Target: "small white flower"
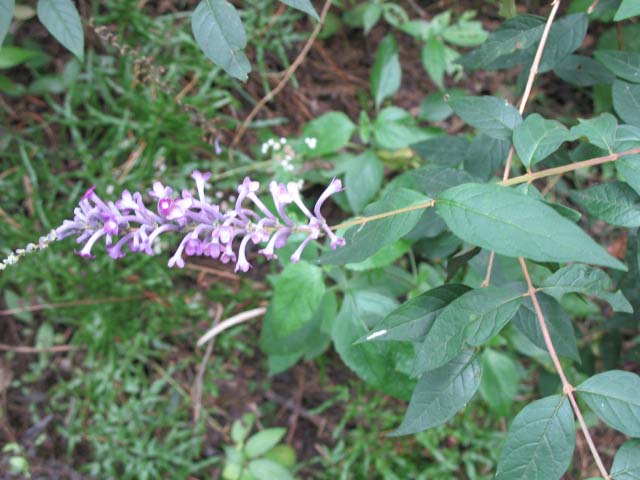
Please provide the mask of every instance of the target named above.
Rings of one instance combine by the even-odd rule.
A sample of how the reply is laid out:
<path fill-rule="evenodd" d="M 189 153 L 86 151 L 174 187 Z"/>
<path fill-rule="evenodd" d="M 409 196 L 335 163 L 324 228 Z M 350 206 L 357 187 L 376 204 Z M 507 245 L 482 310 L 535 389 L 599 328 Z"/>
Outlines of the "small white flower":
<path fill-rule="evenodd" d="M 112 185 L 108 185 L 105 190 L 107 194 L 112 195 L 114 191 L 114 186 Z"/>
<path fill-rule="evenodd" d="M 304 141 L 308 148 L 312 150 L 316 148 L 317 144 L 317 138 L 313 137 L 306 137 Z"/>
<path fill-rule="evenodd" d="M 279 141 L 281 142 L 279 143 L 283 145 L 287 143 L 287 139 L 283 137 L 281 137 Z"/>

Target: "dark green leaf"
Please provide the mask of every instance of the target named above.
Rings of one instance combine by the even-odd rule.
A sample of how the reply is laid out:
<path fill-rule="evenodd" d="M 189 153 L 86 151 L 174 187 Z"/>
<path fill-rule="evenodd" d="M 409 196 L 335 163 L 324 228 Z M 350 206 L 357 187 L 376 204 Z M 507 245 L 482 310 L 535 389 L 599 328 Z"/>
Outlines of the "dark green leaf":
<path fill-rule="evenodd" d="M 615 50 L 599 50 L 594 52 L 594 56 L 612 72 L 617 76 L 624 80 L 635 83 L 640 83 L 640 53 L 636 52 L 632 52 Z"/>
<path fill-rule="evenodd" d="M 406 435 L 422 431 L 442 424 L 450 419 L 469 402 L 477 390 L 480 384 L 482 372 L 480 364 L 473 350 L 468 349 L 461 352 L 456 358 L 440 368 L 426 373 L 421 376 L 411 398 L 409 406 L 401 425 L 392 434 L 393 436 Z"/>
<path fill-rule="evenodd" d="M 408 398 L 413 388 L 414 384 L 405 372 L 409 369 L 414 356 L 412 344 L 397 342 L 375 342 L 353 343 L 364 336 L 389 313 L 397 307 L 397 303 L 393 300 L 376 292 L 364 290 L 346 293 L 340 313 L 334 323 L 332 336 L 336 350 L 345 364 L 366 382 L 390 394 L 403 398 Z"/>
<path fill-rule="evenodd" d="M 279 0 L 283 3 L 291 7 L 299 10 L 307 14 L 316 20 L 320 20 L 319 16 L 310 0 Z"/>
<path fill-rule="evenodd" d="M 360 213 L 363 208 L 367 205 L 378 192 L 382 183 L 383 177 L 383 164 L 373 151 L 367 150 L 349 162 L 345 178 L 345 191 L 351 207 L 354 213 Z"/>
<path fill-rule="evenodd" d="M 428 165 L 411 171 L 406 176 L 407 182 L 406 187 L 425 193 L 430 196 L 435 196 L 451 187 L 462 184 L 475 181 L 474 177 L 462 170 L 445 167 Z"/>
<path fill-rule="evenodd" d="M 612 95 L 614 108 L 617 114 L 626 122 L 635 126 L 640 127 L 640 84 L 632 84 L 620 80 L 616 80 L 613 85 Z"/>
<path fill-rule="evenodd" d="M 14 11 L 15 7 L 15 0 L 0 0 L 0 48 L 2 44 L 10 26 Z"/>
<path fill-rule="evenodd" d="M 411 148 L 421 157 L 429 162 L 445 166 L 453 167 L 462 163 L 467 153 L 470 143 L 467 139 L 461 136 L 441 136 L 430 139 L 411 145 Z"/>
<path fill-rule="evenodd" d="M 616 13 L 614 19 L 616 21 L 620 21 L 635 16 L 640 15 L 640 4 L 635 0 L 622 0 L 621 4 Z"/>
<path fill-rule="evenodd" d="M 436 369 L 455 358 L 464 347 L 465 341 L 473 346 L 482 345 L 500 331 L 516 313 L 522 301 L 522 294 L 505 288 L 494 286 L 471 290 L 449 304 L 436 318 L 424 341 L 419 347 L 412 375 L 418 376 L 424 372 Z"/>
<path fill-rule="evenodd" d="M 359 262 L 364 260 L 375 253 L 382 247 L 399 239 L 411 230 L 417 223 L 423 213 L 424 207 L 404 213 L 383 218 L 352 227 L 345 233 L 346 245 L 335 250 L 327 252 L 319 258 L 319 262 L 329 264 L 341 264 Z M 424 204 L 426 209 L 428 199 L 415 191 L 404 189 L 397 189 L 392 191 L 383 199 L 368 206 L 364 211 L 365 216 L 375 215 L 406 207 Z"/>
<path fill-rule="evenodd" d="M 385 99 L 396 93 L 400 86 L 401 78 L 401 69 L 398 54 L 397 44 L 394 36 L 390 34 L 385 37 L 379 44 L 371 75 L 371 85 L 376 107 L 377 109 Z"/>
<path fill-rule="evenodd" d="M 545 321 L 548 330 L 552 339 L 554 347 L 559 355 L 580 362 L 580 357 L 577 346 L 577 340 L 571 320 L 556 300 L 549 296 L 539 292 L 537 296 Z M 530 340 L 533 344 L 542 349 L 547 350 L 543 335 L 539 325 L 539 322 L 530 299 L 526 298 L 522 305 L 512 320 L 512 324 Z"/>
<path fill-rule="evenodd" d="M 20 47 L 9 46 L 0 47 L 0 69 L 11 68 L 37 57 L 42 56 L 42 53 L 38 51 L 25 49 Z"/>
<path fill-rule="evenodd" d="M 490 349 L 485 349 L 482 356 L 482 367 L 483 375 L 479 390 L 482 397 L 489 406 L 490 410 L 494 413 L 503 416 L 509 415 L 513 400 L 517 393 L 518 389 L 518 373 L 516 364 L 509 355 Z"/>
<path fill-rule="evenodd" d="M 617 370 L 613 370 L 593 376 L 575 388 L 580 398 L 584 400 L 593 411 L 608 425 L 632 437 L 640 437 L 640 377 L 634 373 Z"/>
<path fill-rule="evenodd" d="M 450 107 L 447 100 L 454 95 L 465 95 L 464 90 L 457 89 L 453 89 L 446 92 L 437 92 L 427 95 L 421 103 L 419 117 L 422 120 L 433 122 L 439 122 L 444 120 L 454 113 Z"/>
<path fill-rule="evenodd" d="M 574 85 L 582 87 L 591 86 L 598 84 L 610 84 L 614 82 L 615 78 L 602 64 L 588 57 L 580 55 L 570 55 L 554 68 L 554 73 L 563 80 Z"/>
<path fill-rule="evenodd" d="M 571 199 L 585 209 L 587 213 L 593 217 L 603 220 L 612 225 L 632 228 L 640 226 L 640 196 L 630 187 L 626 184 L 621 182 L 610 182 L 597 185 L 584 190 L 578 190 L 571 192 Z"/>
<path fill-rule="evenodd" d="M 564 62 L 567 56 L 579 48 L 582 44 L 586 35 L 588 26 L 588 18 L 586 14 L 575 14 L 566 16 L 557 21 L 552 25 L 542 57 L 538 71 L 541 73 L 549 71 Z"/>
<path fill-rule="evenodd" d="M 432 326 L 435 319 L 448 304 L 469 290 L 467 286 L 456 284 L 449 284 L 435 288 L 409 300 L 385 317 L 363 340 L 372 341 L 405 341 L 418 342 L 423 341 Z"/>
<path fill-rule="evenodd" d="M 481 132 L 498 139 L 507 139 L 511 138 L 512 132 L 522 121 L 522 117 L 516 109 L 505 100 L 489 96 L 476 97 L 470 96 L 455 96 L 449 99 L 449 104 L 453 110 L 462 120 L 478 129 Z"/>
<path fill-rule="evenodd" d="M 435 35 L 431 35 L 421 50 L 421 57 L 423 66 L 433 81 L 441 90 L 444 89 L 444 85 L 443 81 L 447 66 L 447 62 L 444 43 Z"/>
<path fill-rule="evenodd" d="M 499 460 L 495 480 L 529 480 L 534 479 L 559 480 L 565 472 L 570 464 L 575 446 L 575 423 L 569 400 L 563 396 L 556 395 L 536 401 L 526 406 L 515 418 L 509 430 L 506 442 Z"/>
<path fill-rule="evenodd" d="M 568 293 L 575 292 L 598 297 L 603 299 L 609 302 L 615 311 L 628 313 L 632 313 L 633 309 L 620 290 L 611 293 L 612 285 L 611 280 L 605 272 L 599 269 L 579 264 L 573 264 L 562 268 L 543 281 L 540 286 L 545 293 L 552 296 L 558 300 L 564 295 Z"/>
<path fill-rule="evenodd" d="M 525 167 L 529 168 L 544 159 L 559 148 L 561 144 L 569 139 L 569 132 L 566 127 L 556 120 L 547 120 L 535 113 L 530 115 L 519 125 L 515 129 L 513 133 L 513 142 L 517 153 Z"/>
<path fill-rule="evenodd" d="M 241 80 L 246 80 L 251 67 L 243 50 L 247 41 L 245 31 L 239 15 L 234 6 L 226 0 L 201 0 L 192 16 L 191 24 L 193 33 L 197 43 L 208 58 L 221 67 L 229 74 Z"/>
<path fill-rule="evenodd" d="M 615 117 L 608 113 L 604 113 L 596 117 L 589 119 L 578 119 L 579 125 L 573 127 L 570 131 L 570 141 L 582 137 L 586 137 L 590 143 L 613 153 L 613 149 L 616 137 L 617 121 Z"/>
<path fill-rule="evenodd" d="M 640 480 L 640 440 L 628 440 L 618 449 L 611 470 L 611 478 L 615 480 Z"/>
<path fill-rule="evenodd" d="M 615 163 L 618 173 L 626 183 L 636 191 L 636 193 L 640 194 L 640 153 L 635 155 L 629 155 L 618 159 Z"/>
<path fill-rule="evenodd" d="M 348 144 L 356 128 L 355 124 L 351 121 L 347 115 L 341 112 L 332 111 L 324 114 L 308 123 L 305 127 L 303 132 L 303 136 L 309 138 L 316 138 L 317 142 L 314 149 L 309 148 L 309 153 L 320 156 L 336 152 Z"/>
<path fill-rule="evenodd" d="M 506 161 L 511 143 L 509 139 L 498 139 L 490 137 L 484 134 L 480 134 L 475 137 L 467 151 L 464 161 L 464 169 L 472 175 L 480 179 L 489 179 Z"/>
<path fill-rule="evenodd" d="M 37 7 L 37 14 L 40 21 L 47 29 L 64 47 L 70 51 L 81 60 L 83 59 L 84 49 L 84 34 L 81 19 L 75 6 L 71 0 L 38 0 Z"/>
<path fill-rule="evenodd" d="M 349 263 L 344 267 L 352 271 L 361 272 L 369 270 L 379 269 L 388 266 L 411 250 L 411 242 L 402 239 L 395 242 L 385 245 L 373 255 L 363 261 L 355 263 Z"/>
<path fill-rule="evenodd" d="M 437 212 L 457 236 L 468 242 L 507 256 L 528 258 L 542 262 L 549 261 L 556 262 L 577 261 L 602 265 L 623 270 L 627 269 L 623 264 L 611 256 L 578 227 L 545 204 L 511 189 L 496 185 L 480 184 L 464 184 L 450 189 L 440 194 L 436 202 Z"/>

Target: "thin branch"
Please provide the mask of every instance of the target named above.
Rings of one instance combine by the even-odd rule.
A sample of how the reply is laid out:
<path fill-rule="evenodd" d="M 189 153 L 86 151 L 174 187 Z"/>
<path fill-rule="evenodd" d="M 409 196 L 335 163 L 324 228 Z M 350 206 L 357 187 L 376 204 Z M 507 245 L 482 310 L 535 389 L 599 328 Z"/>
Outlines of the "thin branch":
<path fill-rule="evenodd" d="M 350 227 L 356 225 L 363 225 L 371 221 L 377 220 L 392 216 L 417 210 L 429 208 L 435 206 L 435 200 L 431 200 L 419 203 L 414 205 L 393 210 L 370 216 L 362 217 L 344 222 L 330 227 L 332 230 L 336 230 Z"/>
<path fill-rule="evenodd" d="M 78 349 L 78 347 L 70 345 L 62 345 L 47 347 L 12 346 L 4 344 L 0 344 L 0 351 L 12 352 L 19 354 L 29 354 L 52 353 L 64 353 Z"/>
<path fill-rule="evenodd" d="M 224 331 L 234 326 L 260 316 L 266 312 L 266 307 L 260 307 L 258 308 L 240 313 L 218 324 L 205 333 L 197 342 L 197 346 L 201 346 L 205 343 L 211 340 Z"/>
<path fill-rule="evenodd" d="M 144 295 L 134 295 L 136 296 L 116 297 L 109 297 L 101 299 L 91 299 L 54 303 L 48 303 L 15 308 L 3 310 L 0 310 L 0 316 L 8 316 L 26 312 L 34 312 L 49 309 L 53 309 L 69 307 L 93 305 L 133 301 L 142 299 L 147 297 Z"/>
<path fill-rule="evenodd" d="M 320 19 L 298 56 L 285 72 L 282 78 L 275 88 L 266 94 L 254 107 L 242 124 L 230 145 L 230 148 L 235 147 L 239 142 L 245 133 L 248 127 L 260 110 L 280 92 L 286 85 L 291 77 L 304 60 L 310 49 L 313 43 L 317 37 L 323 25 L 332 2 L 332 0 L 326 0 L 320 15 Z"/>
<path fill-rule="evenodd" d="M 536 290 L 532 283 L 524 258 L 520 257 L 519 260 L 528 288 L 529 295 L 531 299 L 546 346 L 563 386 L 563 393 L 568 396 L 573 410 L 577 417 L 581 428 L 600 472 L 605 480 L 609 480 L 610 477 L 597 451 L 578 405 L 573 394 L 574 388 L 568 380 L 566 376 L 554 346 L 542 311 L 536 295 Z"/>
<path fill-rule="evenodd" d="M 202 407 L 202 390 L 206 366 L 212 353 L 214 344 L 214 337 L 207 344 L 207 348 L 200 364 L 198 368 L 192 392 L 193 416 L 195 423 L 199 420 Z M 216 327 L 220 321 L 223 311 L 221 304 L 216 304 L 214 319 L 212 324 L 212 328 Z"/>

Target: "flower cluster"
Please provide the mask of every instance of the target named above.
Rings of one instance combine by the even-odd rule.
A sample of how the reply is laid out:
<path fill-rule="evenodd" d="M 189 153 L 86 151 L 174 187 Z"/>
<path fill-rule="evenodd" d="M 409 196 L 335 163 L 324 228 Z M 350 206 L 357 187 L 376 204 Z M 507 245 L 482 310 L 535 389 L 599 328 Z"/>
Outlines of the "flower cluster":
<path fill-rule="evenodd" d="M 0 271 L 5 270 L 8 266 L 16 264 L 23 256 L 37 251 L 46 249 L 51 243 L 57 240 L 57 235 L 55 230 L 52 230 L 45 236 L 40 237 L 38 243 L 29 243 L 23 248 L 19 248 L 12 252 L 0 262 Z"/>
<path fill-rule="evenodd" d="M 258 197 L 259 183 L 247 177 L 238 187 L 238 194 L 234 206 L 224 211 L 217 205 L 209 202 L 205 196 L 205 184 L 212 174 L 194 171 L 192 175 L 196 185 L 197 197 L 185 189 L 178 195 L 168 186 L 156 181 L 148 194 L 156 200 L 155 208 L 147 208 L 139 192 L 132 193 L 125 190 L 119 200 L 106 202 L 97 195 L 94 186 L 85 193 L 74 212 L 74 220 L 66 220 L 55 231 L 56 240 L 75 235 L 77 243 L 84 244 L 78 254 L 93 258 L 92 250 L 97 241 L 104 238 L 109 255 L 115 259 L 125 256 L 126 252 L 138 252 L 154 255 L 158 238 L 165 233 L 170 232 L 182 234 L 182 240 L 168 263 L 169 267 L 184 267 L 183 253 L 188 256 L 201 255 L 217 259 L 224 263 L 235 262 L 235 271 L 247 271 L 252 267 L 247 258 L 247 250 L 250 244 L 263 246 L 257 251 L 268 259 L 276 258 L 276 250 L 284 246 L 293 233 L 302 232 L 307 235 L 291 257 L 292 262 L 297 262 L 307 244 L 325 234 L 329 237 L 331 249 L 344 245 L 344 239 L 332 232 L 321 212 L 321 207 L 328 197 L 342 190 L 340 179 L 333 179 L 311 211 L 303 203 L 297 182 L 286 184 L 271 182 L 270 191 L 276 212 L 272 212 Z M 306 216 L 306 223 L 301 225 L 293 221 L 286 211 L 288 204 L 293 204 Z"/>

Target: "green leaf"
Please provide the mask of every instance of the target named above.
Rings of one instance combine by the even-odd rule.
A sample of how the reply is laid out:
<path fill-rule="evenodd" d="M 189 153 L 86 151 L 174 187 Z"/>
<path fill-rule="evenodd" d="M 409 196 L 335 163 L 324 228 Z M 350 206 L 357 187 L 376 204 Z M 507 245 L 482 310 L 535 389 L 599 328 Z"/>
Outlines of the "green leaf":
<path fill-rule="evenodd" d="M 268 428 L 257 433 L 250 437 L 245 446 L 245 452 L 248 458 L 255 458 L 264 454 L 279 443 L 286 433 L 286 428 L 279 427 L 275 428 Z"/>
<path fill-rule="evenodd" d="M 363 225 L 357 225 L 349 229 L 345 234 L 346 245 L 335 250 L 327 252 L 320 257 L 320 263 L 333 264 L 340 264 L 360 262 L 372 255 L 385 245 L 394 242 L 409 232 L 416 225 L 422 214 L 424 209 L 422 208 L 368 222 Z M 414 191 L 405 189 L 397 189 L 390 192 L 385 198 L 366 207 L 364 211 L 365 217 L 383 213 L 402 208 L 428 203 L 428 198 Z"/>
<path fill-rule="evenodd" d="M 391 264 L 411 250 L 411 243 L 406 240 L 398 240 L 398 241 L 385 245 L 373 255 L 361 262 L 345 264 L 345 268 L 352 271 L 360 272 L 383 268 Z"/>
<path fill-rule="evenodd" d="M 573 191 L 570 196 L 572 200 L 585 209 L 590 216 L 603 220 L 612 225 L 631 228 L 640 226 L 640 196 L 630 187 L 626 184 L 621 182 L 610 182 L 601 184 L 582 190 Z"/>
<path fill-rule="evenodd" d="M 610 73 L 602 64 L 588 57 L 580 55 L 570 55 L 554 68 L 554 73 L 563 80 L 574 85 L 582 87 L 591 86 L 598 84 L 612 84 L 615 80 L 615 76 Z"/>
<path fill-rule="evenodd" d="M 363 290 L 353 292 L 347 291 L 339 314 L 334 323 L 332 336 L 335 348 L 345 364 L 367 383 L 397 397 L 408 398 L 414 386 L 413 382 L 406 373 L 414 356 L 412 345 L 398 342 L 375 342 L 353 343 L 364 336 L 389 313 L 397 307 L 397 303 L 392 299 L 374 291 Z"/>
<path fill-rule="evenodd" d="M 481 366 L 473 350 L 469 349 L 463 351 L 453 360 L 438 369 L 423 374 L 419 380 L 412 395 L 408 409 L 400 426 L 390 435 L 395 436 L 415 433 L 444 424 L 466 405 L 471 399 L 479 387 L 482 374 Z"/>
<path fill-rule="evenodd" d="M 192 16 L 191 23 L 193 33 L 197 43 L 208 58 L 221 67 L 230 75 L 241 80 L 246 81 L 248 74 L 252 69 L 243 50 L 247 44 L 246 34 L 241 19 L 235 7 L 225 0 L 201 0 Z"/>
<path fill-rule="evenodd" d="M 479 390 L 482 397 L 489 406 L 490 410 L 494 413 L 501 416 L 508 416 L 510 412 L 514 397 L 516 396 L 518 389 L 518 375 L 517 366 L 510 356 L 491 349 L 485 349 L 482 356 L 482 367 L 483 375 Z"/>
<path fill-rule="evenodd" d="M 368 34 L 371 30 L 378 22 L 381 18 L 383 9 L 381 5 L 372 3 L 363 5 L 365 6 L 363 13 L 363 26 L 365 34 Z"/>
<path fill-rule="evenodd" d="M 424 372 L 436 369 L 455 358 L 464 347 L 465 342 L 473 346 L 482 345 L 490 339 L 502 329 L 516 313 L 522 301 L 522 294 L 506 288 L 492 286 L 485 288 L 481 288 L 469 291 L 450 303 L 436 318 L 425 339 L 418 349 L 412 375 L 417 377 Z"/>
<path fill-rule="evenodd" d="M 534 479 L 559 480 L 568 468 L 572 458 L 575 445 L 575 423 L 569 400 L 563 396 L 555 395 L 534 402 L 526 406 L 515 418 L 509 430 L 506 442 L 499 460 L 495 480 L 529 480 Z"/>
<path fill-rule="evenodd" d="M 369 203 L 378 192 L 382 183 L 383 177 L 383 165 L 381 161 L 373 151 L 368 150 L 351 160 L 348 165 L 345 177 L 345 191 L 350 206 L 354 213 L 360 213 L 365 206 Z"/>
<path fill-rule="evenodd" d="M 464 121 L 489 136 L 500 139 L 507 139 L 511 138 L 512 132 L 522 121 L 522 117 L 516 109 L 506 101 L 497 97 L 485 96 L 478 97 L 468 96 L 454 96 L 449 101 L 449 105 L 458 116 Z"/>
<path fill-rule="evenodd" d="M 357 126 L 351 121 L 347 115 L 341 112 L 328 112 L 313 120 L 306 125 L 303 131 L 303 136 L 309 138 L 316 138 L 317 141 L 315 149 L 309 150 L 309 153 L 321 156 L 336 152 L 348 144 Z"/>
<path fill-rule="evenodd" d="M 465 138 L 461 136 L 446 136 L 440 136 L 411 145 L 411 147 L 420 157 L 429 162 L 440 165 L 452 167 L 456 166 L 463 162 L 469 148 L 470 142 Z"/>
<path fill-rule="evenodd" d="M 418 118 L 421 120 L 432 122 L 441 122 L 453 114 L 453 111 L 449 105 L 448 100 L 451 96 L 458 95 L 465 95 L 465 91 L 460 89 L 452 89 L 445 92 L 435 92 L 427 95 L 421 103 Z"/>
<path fill-rule="evenodd" d="M 475 137 L 471 143 L 464 159 L 464 169 L 477 178 L 485 180 L 491 178 L 494 174 L 506 161 L 511 144 L 511 140 L 492 138 L 484 134 L 480 134 Z"/>
<path fill-rule="evenodd" d="M 44 55 L 40 52 L 35 50 L 30 50 L 19 47 L 9 46 L 0 47 L 0 69 L 11 68 L 32 59 Z"/>
<path fill-rule="evenodd" d="M 37 15 L 40 21 L 53 36 L 67 49 L 82 61 L 84 52 L 84 34 L 81 20 L 78 12 L 75 6 L 71 0 L 38 0 L 37 7 Z"/>
<path fill-rule="evenodd" d="M 416 122 L 409 112 L 398 107 L 392 106 L 383 109 L 379 114 L 374 123 L 374 133 L 375 139 L 379 147 L 392 150 L 405 148 L 412 144 L 416 143 L 434 136 L 433 130 L 429 130 L 416 125 Z"/>
<path fill-rule="evenodd" d="M 634 373 L 617 370 L 612 370 L 591 377 L 575 388 L 580 398 L 608 425 L 631 437 L 640 437 L 640 377 Z"/>
<path fill-rule="evenodd" d="M 488 37 L 488 33 L 483 28 L 481 22 L 477 21 L 461 21 L 456 24 L 445 28 L 442 34 L 443 38 L 449 43 L 457 46 L 466 47 L 471 47 L 481 45 Z"/>
<path fill-rule="evenodd" d="M 238 444 L 243 443 L 249 434 L 253 427 L 253 424 L 255 420 L 255 415 L 251 413 L 247 413 L 240 418 L 236 420 L 232 423 L 231 432 L 231 438 L 234 443 Z"/>
<path fill-rule="evenodd" d="M 544 316 L 545 322 L 558 355 L 580 362 L 580 357 L 577 346 L 577 340 L 571 320 L 554 298 L 543 293 L 538 293 L 537 298 Z M 547 349 L 535 310 L 530 299 L 526 298 L 518 311 L 512 320 L 512 324 L 536 346 L 546 351 Z"/>
<path fill-rule="evenodd" d="M 532 260 L 557 262 L 576 261 L 596 264 L 626 270 L 623 264 L 611 256 L 578 227 L 546 204 L 511 189 L 496 185 L 482 184 L 464 184 L 445 191 L 436 200 L 437 213 L 444 219 L 450 229 L 463 240 L 506 256 L 531 258 Z"/>
<path fill-rule="evenodd" d="M 579 124 L 571 128 L 569 140 L 574 140 L 582 137 L 586 137 L 590 143 L 608 151 L 613 152 L 614 145 L 616 136 L 617 122 L 616 118 L 612 115 L 608 113 L 604 113 L 596 117 L 589 119 L 578 119 Z"/>
<path fill-rule="evenodd" d="M 635 83 L 640 83 L 640 52 L 633 52 L 614 50 L 600 50 L 593 53 L 596 59 L 600 62 L 608 69 L 616 75 L 624 80 Z"/>
<path fill-rule="evenodd" d="M 423 66 L 437 87 L 442 90 L 444 89 L 444 77 L 447 66 L 447 62 L 444 43 L 437 37 L 435 35 L 431 35 L 421 50 L 421 57 Z"/>
<path fill-rule="evenodd" d="M 422 342 L 430 330 L 436 318 L 446 306 L 470 289 L 466 286 L 458 284 L 448 284 L 430 290 L 409 300 L 386 316 L 383 321 L 376 325 L 363 340 L 370 341 L 401 341 Z"/>
<path fill-rule="evenodd" d="M 614 17 L 614 21 L 620 21 L 635 16 L 640 15 L 640 4 L 635 0 L 622 0 L 622 1 Z"/>
<path fill-rule="evenodd" d="M 313 5 L 310 0 L 279 0 L 283 3 L 291 7 L 301 11 L 307 14 L 319 22 L 320 18 Z"/>
<path fill-rule="evenodd" d="M 286 468 L 274 461 L 267 459 L 257 459 L 251 461 L 248 466 L 248 470 L 256 480 L 272 480 L 276 479 L 281 480 L 294 480 L 293 476 Z"/>
<path fill-rule="evenodd" d="M 635 126 L 640 127 L 640 84 L 632 84 L 620 80 L 616 80 L 613 85 L 612 93 L 614 109 L 619 116 L 626 122 Z"/>
<path fill-rule="evenodd" d="M 424 193 L 430 196 L 434 196 L 454 186 L 475 181 L 476 179 L 463 170 L 433 165 L 427 165 L 427 166 L 409 171 L 404 177 L 407 183 L 407 187 Z"/>
<path fill-rule="evenodd" d="M 515 129 L 513 133 L 513 140 L 514 146 L 524 166 L 528 168 L 543 160 L 559 148 L 561 144 L 569 139 L 569 132 L 566 127 L 556 120 L 547 120 L 535 113 L 530 115 L 519 125 Z"/>
<path fill-rule="evenodd" d="M 611 471 L 611 478 L 615 480 L 640 480 L 640 440 L 628 440 L 618 450 L 614 459 Z"/>
<path fill-rule="evenodd" d="M 640 194 L 640 154 L 630 155 L 620 158 L 614 162 L 619 175 L 630 187 L 634 189 L 636 193 Z"/>
<path fill-rule="evenodd" d="M 8 31 L 12 20 L 13 14 L 15 7 L 15 0 L 0 0 L 0 46 L 1 46 Z"/>
<path fill-rule="evenodd" d="M 582 44 L 585 38 L 587 32 L 589 20 L 587 15 L 581 13 L 563 17 L 552 25 L 542 57 L 539 68 L 540 73 L 550 71 L 563 62 L 567 56 L 579 48 Z"/>
<path fill-rule="evenodd" d="M 375 102 L 376 108 L 379 108 L 383 101 L 397 92 L 400 86 L 401 80 L 401 68 L 399 60 L 396 38 L 389 33 L 380 43 L 377 50 L 376 56 L 371 75 L 371 87 Z"/>
<path fill-rule="evenodd" d="M 558 300 L 564 295 L 572 292 L 599 297 L 609 302 L 615 311 L 629 313 L 633 313 L 633 309 L 620 290 L 611 293 L 612 285 L 611 280 L 605 272 L 599 269 L 579 264 L 572 264 L 562 268 L 547 278 L 541 283 L 540 287 L 544 293 L 552 296 Z"/>

